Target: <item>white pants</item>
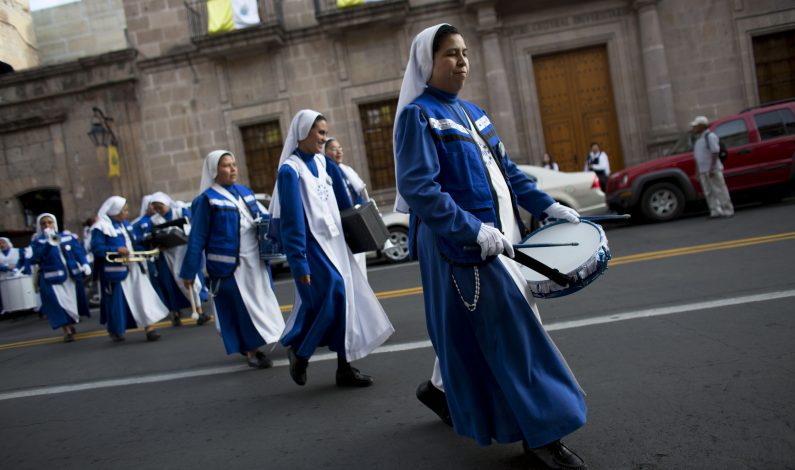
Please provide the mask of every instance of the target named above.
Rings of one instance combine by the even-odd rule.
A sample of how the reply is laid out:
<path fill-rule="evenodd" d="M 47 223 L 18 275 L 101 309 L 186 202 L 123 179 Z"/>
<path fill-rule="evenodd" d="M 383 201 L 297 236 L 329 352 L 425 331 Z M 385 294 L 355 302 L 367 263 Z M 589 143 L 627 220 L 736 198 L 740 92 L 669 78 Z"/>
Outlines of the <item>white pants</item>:
<path fill-rule="evenodd" d="M 699 173 L 699 178 L 710 212 L 710 216 L 730 216 L 734 214 L 734 210 L 724 178 L 721 171 L 715 171 L 711 173 Z"/>

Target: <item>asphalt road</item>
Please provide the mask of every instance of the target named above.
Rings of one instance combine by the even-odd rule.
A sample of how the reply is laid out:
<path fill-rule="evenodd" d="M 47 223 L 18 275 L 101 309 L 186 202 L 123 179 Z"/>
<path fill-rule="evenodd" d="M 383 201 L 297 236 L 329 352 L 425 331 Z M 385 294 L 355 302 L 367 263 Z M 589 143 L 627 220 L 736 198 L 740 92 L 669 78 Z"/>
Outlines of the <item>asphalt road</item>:
<path fill-rule="evenodd" d="M 146 344 L 143 332 L 129 332 L 125 344 L 112 344 L 94 318 L 78 326 L 78 341 L 67 345 L 36 315 L 0 323 L 0 469 L 83 468 L 452 469 L 532 469 L 519 444 L 482 447 L 448 429 L 413 397 L 417 384 L 429 376 L 433 359 L 425 328 L 418 265 L 411 264 L 370 267 L 370 280 L 397 330 L 385 347 L 356 364 L 377 379 L 373 388 L 345 391 L 334 387 L 335 360 L 324 353 L 309 365 L 307 386 L 298 388 L 289 377 L 281 347 L 271 352 L 277 367 L 259 372 L 246 367 L 240 357 L 226 356 L 213 326 L 162 327 L 162 341 Z M 665 224 L 606 227 L 614 259 L 605 275 L 581 292 L 559 299 L 538 302 L 545 323 L 588 395 L 589 423 L 565 440 L 594 469 L 795 469 L 795 216 L 795 200 L 774 205 L 745 207 L 729 220 L 710 220 L 697 216 Z M 284 306 L 293 302 L 289 278 L 277 280 L 277 295 Z"/>

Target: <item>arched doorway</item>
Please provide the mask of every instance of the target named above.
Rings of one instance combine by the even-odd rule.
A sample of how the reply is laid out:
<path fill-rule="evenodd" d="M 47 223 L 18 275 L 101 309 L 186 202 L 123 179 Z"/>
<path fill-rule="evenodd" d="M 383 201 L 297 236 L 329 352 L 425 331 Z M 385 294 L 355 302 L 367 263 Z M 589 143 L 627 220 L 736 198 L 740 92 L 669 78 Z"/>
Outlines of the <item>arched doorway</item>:
<path fill-rule="evenodd" d="M 63 208 L 61 200 L 60 190 L 56 188 L 39 188 L 41 189 L 32 190 L 18 195 L 17 198 L 22 209 L 25 226 L 35 231 L 35 225 L 36 217 L 42 213 L 51 213 L 56 216 L 59 222 L 59 229 L 63 230 Z"/>

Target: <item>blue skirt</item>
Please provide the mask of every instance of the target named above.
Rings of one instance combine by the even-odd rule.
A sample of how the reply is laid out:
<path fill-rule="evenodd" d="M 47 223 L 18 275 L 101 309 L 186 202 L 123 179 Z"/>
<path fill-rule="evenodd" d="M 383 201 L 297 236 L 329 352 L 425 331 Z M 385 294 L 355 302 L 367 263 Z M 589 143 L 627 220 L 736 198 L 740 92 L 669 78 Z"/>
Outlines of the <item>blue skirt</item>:
<path fill-rule="evenodd" d="M 581 389 L 520 291 L 502 264 L 496 261 L 479 267 L 480 297 L 475 311 L 471 312 L 465 307 L 453 283 L 454 275 L 464 299 L 471 304 L 475 291 L 474 269 L 470 267 L 454 267 L 441 259 L 429 228 L 423 224 L 420 228 L 417 246 L 421 270 L 428 331 L 438 358 L 455 432 L 474 439 L 481 445 L 487 445 L 494 441 L 508 443 L 525 439 L 530 447 L 539 447 L 556 440 L 580 428 L 586 422 L 586 406 Z"/>
<path fill-rule="evenodd" d="M 211 285 L 214 292 L 214 304 L 216 315 L 216 319 L 219 323 L 222 337 L 227 354 L 244 353 L 255 350 L 266 343 L 254 325 L 243 301 L 234 276 L 212 280 Z"/>
<path fill-rule="evenodd" d="M 52 285 L 44 280 L 40 273 L 39 278 L 40 293 L 42 304 L 40 311 L 46 315 L 52 329 L 57 329 L 75 323 L 71 316 L 67 313 L 59 303 L 54 291 Z M 90 311 L 87 297 L 82 279 L 75 279 L 75 293 L 79 317 L 80 316 L 90 317 Z"/>
<path fill-rule="evenodd" d="M 109 334 L 124 334 L 127 329 L 133 329 L 138 327 L 125 298 L 121 283 L 117 282 L 109 282 L 103 281 L 102 283 L 101 304 L 100 302 L 101 318 L 104 314 L 106 324 L 106 328 Z"/>
<path fill-rule="evenodd" d="M 297 281 L 296 285 L 301 301 L 301 306 L 297 312 L 291 329 L 285 333 L 281 340 L 284 347 L 293 347 L 296 355 L 309 359 L 318 347 L 327 346 L 334 352 L 344 353 L 346 309 L 345 287 L 343 278 L 327 257 L 313 236 L 308 232 L 306 252 L 311 276 L 311 285 L 307 286 Z"/>

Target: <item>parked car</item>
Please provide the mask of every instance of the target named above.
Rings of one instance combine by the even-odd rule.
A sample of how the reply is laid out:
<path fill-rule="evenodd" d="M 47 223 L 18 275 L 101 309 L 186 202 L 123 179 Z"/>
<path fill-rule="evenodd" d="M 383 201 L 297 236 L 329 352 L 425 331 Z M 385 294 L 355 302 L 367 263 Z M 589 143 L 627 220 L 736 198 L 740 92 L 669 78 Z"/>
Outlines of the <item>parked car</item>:
<path fill-rule="evenodd" d="M 539 188 L 546 192 L 557 201 L 576 210 L 583 215 L 592 215 L 604 213 L 607 209 L 605 194 L 601 191 L 598 178 L 594 172 L 560 172 L 529 165 L 517 165 L 520 169 L 536 182 Z M 382 256 L 391 262 L 402 262 L 408 258 L 409 250 L 409 238 L 408 234 L 409 218 L 407 214 L 392 212 L 383 212 L 382 217 L 389 232 L 394 248 L 383 250 Z M 533 227 L 534 223 L 529 213 L 521 209 L 521 215 L 527 227 Z"/>
<path fill-rule="evenodd" d="M 795 177 L 795 99 L 749 109 L 713 121 L 709 127 L 728 148 L 728 156 L 724 164 L 724 175 L 728 189 L 732 195 L 751 190 L 764 190 L 763 198 L 770 200 L 780 199 L 786 192 Z M 666 156 L 628 168 L 610 175 L 607 186 L 607 198 L 610 208 L 620 212 L 635 212 L 652 221 L 667 221 L 679 217 L 688 205 L 705 199 L 697 174 L 692 152 L 694 136 L 688 132 L 673 146 Z"/>

